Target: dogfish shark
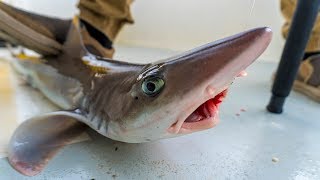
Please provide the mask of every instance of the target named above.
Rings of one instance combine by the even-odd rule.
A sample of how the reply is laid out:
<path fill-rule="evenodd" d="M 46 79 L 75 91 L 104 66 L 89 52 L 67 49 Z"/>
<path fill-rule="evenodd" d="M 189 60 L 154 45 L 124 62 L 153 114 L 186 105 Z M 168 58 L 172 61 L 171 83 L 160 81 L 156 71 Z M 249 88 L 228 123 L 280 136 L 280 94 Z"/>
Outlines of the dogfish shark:
<path fill-rule="evenodd" d="M 257 59 L 265 50 L 271 41 L 272 31 L 267 27 L 256 28 L 199 47 L 176 56 L 145 64 L 138 64 L 110 59 L 93 54 L 84 46 L 81 34 L 82 28 L 77 20 L 74 20 L 70 28 L 68 37 L 63 45 L 59 54 L 55 56 L 32 57 L 24 54 L 15 54 L 11 63 L 13 68 L 33 87 L 37 89 L 47 98 L 61 109 L 60 111 L 39 115 L 31 118 L 22 123 L 15 131 L 9 143 L 9 163 L 19 172 L 28 176 L 33 176 L 41 172 L 58 151 L 82 133 L 89 127 L 96 131 L 103 136 L 118 141 L 130 143 L 143 143 L 167 138 L 171 138 L 212 128 L 219 122 L 219 107 L 227 95 L 227 90 L 236 77 L 245 75 L 245 69 Z"/>

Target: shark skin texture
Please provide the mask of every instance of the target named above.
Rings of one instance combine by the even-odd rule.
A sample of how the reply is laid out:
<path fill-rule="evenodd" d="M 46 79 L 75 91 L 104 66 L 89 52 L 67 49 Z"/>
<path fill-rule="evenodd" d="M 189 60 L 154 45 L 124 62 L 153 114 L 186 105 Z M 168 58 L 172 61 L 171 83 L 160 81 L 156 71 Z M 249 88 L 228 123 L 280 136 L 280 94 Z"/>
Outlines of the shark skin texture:
<path fill-rule="evenodd" d="M 24 54 L 15 54 L 15 60 L 11 63 L 14 69 L 26 79 L 29 84 L 44 94 L 47 98 L 60 107 L 61 111 L 44 114 L 31 118 L 20 125 L 13 134 L 9 146 L 9 154 L 8 159 L 13 168 L 27 176 L 34 176 L 41 172 L 57 152 L 89 127 L 106 137 L 115 140 L 130 143 L 141 143 L 176 137 L 212 128 L 219 123 L 219 107 L 227 94 L 227 90 L 237 76 L 246 76 L 245 69 L 261 55 L 270 43 L 272 36 L 272 31 L 268 27 L 255 28 L 221 40 L 210 43 L 170 58 L 146 64 L 137 64 L 105 58 L 92 54 L 84 45 L 82 37 L 85 27 L 80 25 L 79 20 L 75 18 L 67 35 L 60 54 L 53 56 L 30 57 Z"/>

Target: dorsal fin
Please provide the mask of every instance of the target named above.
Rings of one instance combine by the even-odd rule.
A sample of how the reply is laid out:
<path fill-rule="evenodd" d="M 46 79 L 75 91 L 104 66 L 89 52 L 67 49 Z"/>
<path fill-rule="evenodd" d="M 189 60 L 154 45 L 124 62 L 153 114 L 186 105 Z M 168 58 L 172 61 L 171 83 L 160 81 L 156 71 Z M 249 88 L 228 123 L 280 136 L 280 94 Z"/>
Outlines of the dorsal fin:
<path fill-rule="evenodd" d="M 109 59 L 95 56 L 89 53 L 87 55 L 82 57 L 82 59 L 83 63 L 89 67 L 90 69 L 96 73 L 103 74 L 109 73 L 122 72 L 127 71 L 134 70 L 138 67 L 145 66 L 141 64 L 136 64 L 119 61 Z"/>
<path fill-rule="evenodd" d="M 105 57 L 100 56 L 93 54 L 86 48 L 84 40 L 82 34 L 83 28 L 80 24 L 79 18 L 76 15 L 73 19 L 74 30 L 78 31 L 77 32 L 78 39 L 74 39 L 78 42 L 72 42 L 80 45 L 84 53 L 81 59 L 84 64 L 88 67 L 95 73 L 104 74 L 112 72 L 121 72 L 130 70 L 130 68 L 134 67 L 141 66 L 140 64 L 136 64 L 120 61 L 115 60 Z M 65 46 L 68 46 L 68 42 L 67 42 Z"/>

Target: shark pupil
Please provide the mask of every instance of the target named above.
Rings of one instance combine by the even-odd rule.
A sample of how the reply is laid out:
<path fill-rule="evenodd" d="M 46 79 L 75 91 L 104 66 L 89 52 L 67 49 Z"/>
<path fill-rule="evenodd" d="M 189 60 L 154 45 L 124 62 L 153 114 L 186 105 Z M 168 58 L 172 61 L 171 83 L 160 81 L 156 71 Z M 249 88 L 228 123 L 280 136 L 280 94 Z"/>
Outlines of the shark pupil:
<path fill-rule="evenodd" d="M 152 82 L 148 82 L 147 85 L 147 89 L 152 92 L 154 92 L 156 88 L 156 85 Z"/>

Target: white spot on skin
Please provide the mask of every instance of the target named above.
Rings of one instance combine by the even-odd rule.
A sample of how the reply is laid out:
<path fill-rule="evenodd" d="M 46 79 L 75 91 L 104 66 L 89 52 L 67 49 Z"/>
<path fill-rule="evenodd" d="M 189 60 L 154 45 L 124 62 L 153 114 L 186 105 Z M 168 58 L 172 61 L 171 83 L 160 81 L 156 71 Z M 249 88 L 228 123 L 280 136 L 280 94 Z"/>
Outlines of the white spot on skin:
<path fill-rule="evenodd" d="M 95 87 L 95 85 L 94 81 L 91 81 L 91 89 L 92 91 Z"/>
<path fill-rule="evenodd" d="M 134 91 L 130 93 L 131 97 L 137 97 L 137 93 Z"/>
<path fill-rule="evenodd" d="M 25 142 L 21 143 L 17 142 L 14 142 L 14 147 L 17 147 L 29 144 L 29 142 Z"/>
<path fill-rule="evenodd" d="M 95 75 L 93 75 L 97 78 L 100 78 L 104 76 L 103 74 L 95 73 Z"/>
<path fill-rule="evenodd" d="M 209 85 L 206 89 L 207 92 L 210 97 L 214 97 L 215 95 L 215 88 L 213 86 Z"/>
<path fill-rule="evenodd" d="M 238 76 L 239 77 L 245 77 L 249 74 L 245 71 L 241 71 Z"/>

